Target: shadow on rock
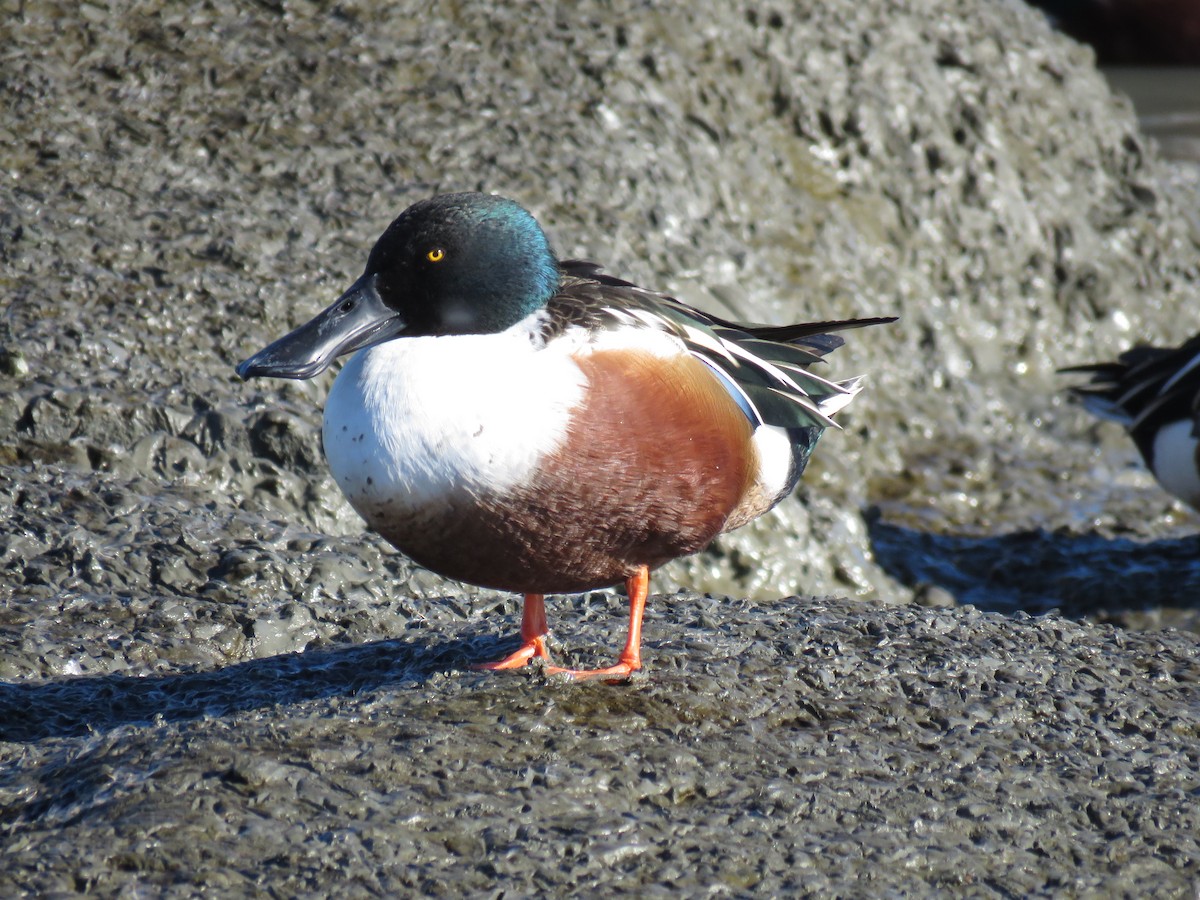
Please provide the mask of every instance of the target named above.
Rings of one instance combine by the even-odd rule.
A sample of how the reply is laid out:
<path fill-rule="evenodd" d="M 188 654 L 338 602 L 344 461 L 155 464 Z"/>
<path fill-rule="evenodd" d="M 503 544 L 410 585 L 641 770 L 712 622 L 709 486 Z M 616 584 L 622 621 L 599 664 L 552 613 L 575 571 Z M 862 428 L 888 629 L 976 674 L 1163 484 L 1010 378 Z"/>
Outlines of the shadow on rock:
<path fill-rule="evenodd" d="M 1172 626 L 1200 632 L 1200 536 L 1144 542 L 1092 533 L 1081 534 L 1039 529 L 994 536 L 972 537 L 923 532 L 869 517 L 868 532 L 876 560 L 893 577 L 916 590 L 918 602 L 936 606 L 939 591 L 950 594 L 956 604 L 971 604 L 986 611 L 1042 613 L 1056 611 L 1068 617 L 1096 619 L 1134 628 Z"/>
<path fill-rule="evenodd" d="M 440 641 L 436 638 L 382 642 L 257 659 L 216 670 L 187 674 L 139 677 L 126 675 L 84 676 L 34 684 L 0 684 L 0 741 L 30 742 L 52 737 L 65 737 L 155 721 L 177 722 L 334 696 L 351 695 L 393 685 L 425 681 L 434 674 L 465 667 L 467 659 L 486 658 L 496 639 L 482 637 Z"/>

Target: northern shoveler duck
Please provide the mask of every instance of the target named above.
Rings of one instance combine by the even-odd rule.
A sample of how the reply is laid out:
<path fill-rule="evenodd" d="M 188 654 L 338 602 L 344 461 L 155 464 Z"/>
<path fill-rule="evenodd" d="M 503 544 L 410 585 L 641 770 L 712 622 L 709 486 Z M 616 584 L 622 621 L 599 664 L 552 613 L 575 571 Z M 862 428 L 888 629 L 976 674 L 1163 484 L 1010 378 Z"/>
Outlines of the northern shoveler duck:
<path fill-rule="evenodd" d="M 1117 361 L 1062 368 L 1063 373 L 1091 373 L 1090 382 L 1068 389 L 1093 415 L 1121 423 L 1132 437 L 1147 466 L 1163 488 L 1194 508 L 1200 511 L 1200 334 L 1176 348 L 1137 346 L 1121 354 Z"/>
<path fill-rule="evenodd" d="M 601 272 L 595 263 L 556 259 L 541 228 L 527 211 L 511 200 L 479 193 L 437 195 L 411 206 L 392 222 L 373 247 L 362 275 L 331 307 L 237 366 L 240 375 L 306 379 L 322 373 L 336 357 L 353 352 L 331 388 L 324 411 L 323 448 L 337 484 L 368 525 L 421 566 L 458 581 L 524 594 L 520 650 L 481 669 L 514 669 L 537 657 L 549 662 L 544 594 L 585 592 L 625 581 L 630 603 L 628 639 L 616 665 L 592 671 L 559 670 L 571 676 L 625 677 L 641 667 L 640 634 L 650 569 L 702 549 L 716 536 L 759 517 L 792 491 L 821 433 L 861 389 L 860 378 L 834 382 L 808 368 L 844 341 L 830 332 L 894 319 L 866 319 L 771 327 L 733 323 Z"/>

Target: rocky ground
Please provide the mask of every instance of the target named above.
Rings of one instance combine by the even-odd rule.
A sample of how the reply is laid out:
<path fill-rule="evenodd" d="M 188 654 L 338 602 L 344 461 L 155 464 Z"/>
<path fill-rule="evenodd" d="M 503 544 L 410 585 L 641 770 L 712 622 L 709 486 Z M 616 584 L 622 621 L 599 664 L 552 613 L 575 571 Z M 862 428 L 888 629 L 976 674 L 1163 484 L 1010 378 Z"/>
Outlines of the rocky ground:
<path fill-rule="evenodd" d="M 1178 341 L 1198 330 L 1194 171 L 1164 164 L 1082 50 L 1017 3 L 830 1 L 805 9 L 728 6 L 697 23 L 683 6 L 240 4 L 218 0 L 201 5 L 27 3 L 7 18 L 0 82 L 0 680 L 0 885 L 5 893 L 475 894 L 581 893 L 1193 895 L 1200 876 L 1199 641 L 1194 632 L 1200 581 L 1194 516 L 1157 489 L 1119 428 L 1096 424 L 1065 401 L 1056 367 L 1108 357 L 1136 341 Z M 871 384 L 822 443 L 797 498 L 703 554 L 658 573 L 647 619 L 647 672 L 628 687 L 565 684 L 537 673 L 485 677 L 466 667 L 509 646 L 517 602 L 419 572 L 360 526 L 325 472 L 316 430 L 329 381 L 242 384 L 232 365 L 325 305 L 358 274 L 376 234 L 413 199 L 453 188 L 498 190 L 537 214 L 560 250 L 713 310 L 763 322 L 899 313 L 898 325 L 855 333 L 830 361 L 837 376 L 868 372 Z M 557 654 L 584 666 L 608 657 L 620 641 L 622 598 L 601 593 L 549 602 Z"/>

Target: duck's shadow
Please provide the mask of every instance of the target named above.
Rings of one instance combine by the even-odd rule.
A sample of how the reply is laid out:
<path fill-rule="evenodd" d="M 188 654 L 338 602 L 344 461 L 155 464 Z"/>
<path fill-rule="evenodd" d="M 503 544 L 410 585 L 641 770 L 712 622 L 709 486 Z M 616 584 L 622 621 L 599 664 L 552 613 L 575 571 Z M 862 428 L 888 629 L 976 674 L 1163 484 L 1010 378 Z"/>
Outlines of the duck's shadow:
<path fill-rule="evenodd" d="M 894 578 L 929 597 L 931 587 L 949 593 L 956 602 L 991 611 L 1041 613 L 1056 611 L 1068 617 L 1098 618 L 1125 624 L 1154 625 L 1155 621 L 1130 621 L 1145 613 L 1158 617 L 1160 624 L 1175 624 L 1194 631 L 1200 623 L 1200 535 L 1153 541 L 1139 541 L 1093 533 L 1077 534 L 1039 529 L 986 537 L 969 537 L 929 533 L 882 521 L 878 516 L 868 516 L 868 531 L 876 561 Z M 1163 622 L 1162 610 L 1180 613 Z"/>
<path fill-rule="evenodd" d="M 394 685 L 423 682 L 439 672 L 466 668 L 471 659 L 486 659 L 500 652 L 503 638 L 467 635 L 458 639 L 442 639 L 432 636 L 315 650 L 247 661 L 208 671 L 139 677 L 119 674 L 57 678 L 43 683 L 0 683 L 0 741 L 30 742 L 52 737 L 69 737 L 123 726 L 156 722 L 179 722 L 334 696 L 350 696 Z"/>

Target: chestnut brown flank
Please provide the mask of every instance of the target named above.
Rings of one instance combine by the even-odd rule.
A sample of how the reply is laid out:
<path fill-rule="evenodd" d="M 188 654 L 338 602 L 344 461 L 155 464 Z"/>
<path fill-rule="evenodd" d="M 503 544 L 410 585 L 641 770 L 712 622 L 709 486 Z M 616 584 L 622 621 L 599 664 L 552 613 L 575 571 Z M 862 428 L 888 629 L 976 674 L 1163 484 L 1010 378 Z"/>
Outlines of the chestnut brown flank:
<path fill-rule="evenodd" d="M 643 564 L 656 567 L 673 558 L 697 552 L 722 531 L 728 517 L 752 485 L 757 469 L 749 421 L 701 361 L 685 355 L 671 361 L 630 351 L 606 351 L 577 359 L 590 384 L 582 407 L 574 417 L 565 445 L 545 460 L 535 482 L 505 496 L 459 496 L 443 510 L 430 510 L 423 520 L 380 529 L 381 534 L 422 565 L 448 577 L 488 587 L 528 593 L 570 593 L 618 583 Z"/>

